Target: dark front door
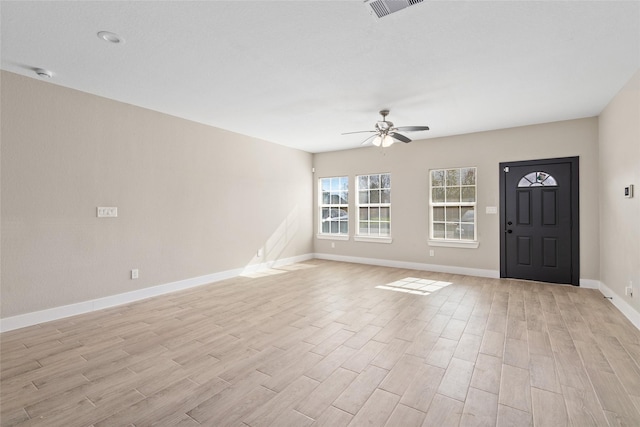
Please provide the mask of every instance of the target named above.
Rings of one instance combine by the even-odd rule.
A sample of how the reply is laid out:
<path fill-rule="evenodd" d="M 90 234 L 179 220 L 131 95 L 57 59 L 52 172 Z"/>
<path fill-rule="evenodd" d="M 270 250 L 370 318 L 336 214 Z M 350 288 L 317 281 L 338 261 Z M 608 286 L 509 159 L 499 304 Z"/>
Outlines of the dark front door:
<path fill-rule="evenodd" d="M 556 283 L 579 284 L 578 195 L 578 158 L 565 158 L 518 162 L 500 163 L 501 173 L 500 185 L 501 189 L 501 277 L 507 277 Z"/>

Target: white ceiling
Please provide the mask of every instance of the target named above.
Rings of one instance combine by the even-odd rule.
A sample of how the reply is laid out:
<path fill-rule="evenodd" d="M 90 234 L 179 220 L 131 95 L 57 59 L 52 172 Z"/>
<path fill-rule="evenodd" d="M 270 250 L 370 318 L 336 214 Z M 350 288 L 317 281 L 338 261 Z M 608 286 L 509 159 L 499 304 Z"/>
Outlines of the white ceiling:
<path fill-rule="evenodd" d="M 342 132 L 372 129 L 382 107 L 391 109 L 389 119 L 399 126 L 430 125 L 431 131 L 406 134 L 414 140 L 597 115 L 640 66 L 640 1 L 427 1 L 379 19 L 364 1 L 236 1 L 91 1 L 49 2 L 1 1 L 1 68 L 35 78 L 34 68 L 39 67 L 53 71 L 50 82 L 311 152 L 318 152 L 358 147 L 367 134 L 341 135 Z M 124 44 L 108 44 L 95 35 L 100 30 L 114 31 L 126 40 Z"/>

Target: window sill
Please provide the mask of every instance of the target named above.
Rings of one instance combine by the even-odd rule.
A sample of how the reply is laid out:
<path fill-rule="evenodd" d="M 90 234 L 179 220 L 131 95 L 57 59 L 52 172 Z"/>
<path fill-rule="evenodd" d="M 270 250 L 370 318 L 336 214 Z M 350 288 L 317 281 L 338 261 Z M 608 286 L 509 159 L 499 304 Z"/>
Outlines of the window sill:
<path fill-rule="evenodd" d="M 349 235 L 347 234 L 317 234 L 316 237 L 317 239 L 326 240 L 336 240 L 345 241 L 349 240 Z"/>
<path fill-rule="evenodd" d="M 392 238 L 390 237 L 382 237 L 362 236 L 354 236 L 354 241 L 365 242 L 380 243 L 384 243 L 388 244 L 392 243 Z"/>
<path fill-rule="evenodd" d="M 446 247 L 461 248 L 474 249 L 479 247 L 479 241 L 462 241 L 440 240 L 436 240 L 428 239 L 428 245 L 431 246 Z"/>

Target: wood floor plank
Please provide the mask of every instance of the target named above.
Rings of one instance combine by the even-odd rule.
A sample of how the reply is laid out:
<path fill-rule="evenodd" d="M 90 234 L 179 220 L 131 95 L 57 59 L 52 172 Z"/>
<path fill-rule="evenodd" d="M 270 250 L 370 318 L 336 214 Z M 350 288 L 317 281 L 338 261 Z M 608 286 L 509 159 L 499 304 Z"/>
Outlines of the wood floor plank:
<path fill-rule="evenodd" d="M 398 402 L 400 397 L 392 393 L 390 393 L 380 389 L 376 389 L 371 396 L 350 422 L 349 426 L 355 427 L 358 426 L 365 426 L 369 427 L 378 426 L 384 426 Z"/>
<path fill-rule="evenodd" d="M 188 415 L 197 421 L 204 424 L 210 423 L 215 424 L 225 419 L 232 421 L 238 420 L 240 416 L 247 415 L 247 411 L 256 409 L 254 406 L 255 402 L 262 404 L 274 397 L 277 393 L 259 386 L 264 380 L 267 375 L 258 371 L 251 371 L 240 380 L 234 384 L 230 384 L 220 380 L 211 383 L 214 387 L 219 388 L 219 392 L 206 399 L 185 411 Z"/>
<path fill-rule="evenodd" d="M 261 383 L 267 388 L 276 392 L 280 392 L 294 380 L 319 364 L 323 358 L 319 355 L 310 352 L 306 352 L 296 361 L 287 366 L 278 373 Z"/>
<path fill-rule="evenodd" d="M 528 427 L 533 426 L 533 419 L 530 413 L 518 410 L 505 405 L 499 404 L 498 406 L 497 421 L 496 425 L 499 427 Z"/>
<path fill-rule="evenodd" d="M 588 377 L 587 373 L 577 352 L 573 355 L 559 352 L 554 352 L 555 365 L 558 376 L 559 382 L 563 385 L 582 390 L 592 389 L 591 383 Z"/>
<path fill-rule="evenodd" d="M 369 365 L 386 346 L 386 344 L 376 341 L 371 340 L 363 346 L 340 366 L 358 373 L 360 373 L 366 369 Z"/>
<path fill-rule="evenodd" d="M 530 385 L 533 387 L 549 391 L 555 393 L 562 393 L 556 371 L 555 366 L 554 358 L 535 354 L 530 355 L 530 363 L 529 367 L 530 375 Z"/>
<path fill-rule="evenodd" d="M 453 356 L 457 358 L 473 362 L 477 359 L 480 348 L 483 339 L 479 336 L 468 333 L 463 333 L 458 341 L 458 344 L 455 351 Z"/>
<path fill-rule="evenodd" d="M 447 324 L 440 335 L 441 337 L 454 340 L 459 341 L 461 336 L 464 331 L 466 327 L 467 322 L 462 320 L 451 318 L 447 323 Z"/>
<path fill-rule="evenodd" d="M 377 326 L 371 325 L 367 325 L 362 328 L 354 335 L 347 340 L 343 345 L 359 350 L 372 339 L 375 335 L 379 333 L 382 328 Z"/>
<path fill-rule="evenodd" d="M 311 426 L 314 422 L 314 420 L 299 412 L 293 409 L 289 409 L 282 412 L 272 423 L 272 425 L 282 427 L 298 427 Z"/>
<path fill-rule="evenodd" d="M 402 396 L 409 385 L 408 378 L 412 378 L 420 369 L 424 362 L 424 359 L 415 356 L 404 354 L 391 370 L 379 386 L 379 388 L 388 391 L 397 395 Z"/>
<path fill-rule="evenodd" d="M 388 371 L 371 365 L 351 383 L 343 393 L 333 402 L 333 406 L 349 413 L 355 415 L 370 397 L 388 373 Z"/>
<path fill-rule="evenodd" d="M 498 357 L 503 357 L 504 351 L 505 334 L 501 332 L 492 331 L 487 329 L 484 334 L 483 339 L 480 350 L 481 353 L 490 355 Z"/>
<path fill-rule="evenodd" d="M 498 404 L 498 395 L 471 387 L 465 400 L 463 411 L 459 427 L 482 426 L 491 427 L 496 425 Z"/>
<path fill-rule="evenodd" d="M 436 394 L 433 399 L 422 426 L 424 427 L 437 426 L 458 426 L 462 415 L 464 404 L 458 400 L 438 394 Z"/>
<path fill-rule="evenodd" d="M 439 339 L 439 335 L 432 332 L 422 330 L 411 343 L 411 345 L 407 348 L 406 353 L 419 357 L 426 358 L 429 354 L 438 340 Z M 640 348 L 638 354 L 640 360 Z"/>
<path fill-rule="evenodd" d="M 592 368 L 587 368 L 588 375 L 592 383 L 597 396 L 604 410 L 617 415 L 623 419 L 629 420 L 640 419 L 640 415 L 634 405 L 632 400 L 627 393 L 619 379 L 612 373 L 606 371 L 602 371 Z"/>
<path fill-rule="evenodd" d="M 588 390 L 578 389 L 566 386 L 562 386 L 562 392 L 566 406 L 570 425 L 577 427 L 603 426 L 608 424 L 604 412 L 597 399 L 593 390 L 589 389 Z"/>
<path fill-rule="evenodd" d="M 430 405 L 433 398 L 437 392 L 446 369 L 424 364 L 420 368 L 409 381 L 407 388 L 401 398 L 400 403 L 426 413 Z"/>
<path fill-rule="evenodd" d="M 355 354 L 357 350 L 344 346 L 339 346 L 332 351 L 317 365 L 306 374 L 310 377 L 320 381 L 325 380 L 335 369 Z"/>
<path fill-rule="evenodd" d="M 420 427 L 426 417 L 426 413 L 422 412 L 410 407 L 400 404 L 398 404 L 387 421 L 384 427 Z"/>
<path fill-rule="evenodd" d="M 517 318 L 513 317 L 508 317 L 507 321 L 506 332 L 506 337 L 509 338 L 519 340 L 527 340 L 527 324 L 525 320 L 521 320 Z"/>
<path fill-rule="evenodd" d="M 346 426 L 352 421 L 353 415 L 339 409 L 333 406 L 329 406 L 315 421 L 314 426 L 319 427 L 342 427 Z"/>
<path fill-rule="evenodd" d="M 483 336 L 486 329 L 486 324 L 488 316 L 486 317 L 472 314 L 474 313 L 473 311 L 467 323 L 467 325 L 465 329 L 465 333 L 467 333 L 479 336 Z"/>
<path fill-rule="evenodd" d="M 559 425 L 568 425 L 568 419 L 564 400 L 562 395 L 533 387 L 531 389 L 533 411 L 534 425 L 542 427 L 555 427 Z"/>
<path fill-rule="evenodd" d="M 529 369 L 529 354 L 528 343 L 525 335 L 525 340 L 515 339 L 507 337 L 505 341 L 504 359 L 504 363 L 513 366 L 519 367 L 525 369 Z"/>
<path fill-rule="evenodd" d="M 354 380 L 358 375 L 354 372 L 339 367 L 333 374 L 324 381 L 307 396 L 294 407 L 295 410 L 313 419 L 318 418 L 332 403 L 337 397 L 341 395 L 344 391 Z"/>
<path fill-rule="evenodd" d="M 458 344 L 457 341 L 444 338 L 439 338 L 433 347 L 431 351 L 425 360 L 425 362 L 431 365 L 442 368 L 446 369 L 447 368 L 452 357 Z"/>
<path fill-rule="evenodd" d="M 387 370 L 391 370 L 402 356 L 408 347 L 410 343 L 400 339 L 394 338 L 380 351 L 372 361 L 371 364 Z"/>
<path fill-rule="evenodd" d="M 244 388 L 231 390 L 227 393 L 221 392 L 219 398 L 211 399 L 206 402 L 206 410 L 199 405 L 187 412 L 191 418 L 204 425 L 218 425 L 224 423 L 236 423 L 275 397 L 276 393 L 261 386 L 256 386 L 248 391 Z M 233 400 L 233 404 L 229 404 L 230 400 Z M 210 400 L 214 400 L 213 405 Z"/>
<path fill-rule="evenodd" d="M 184 379 L 136 403 L 129 405 L 123 410 L 116 413 L 95 424 L 96 427 L 103 427 L 117 425 L 125 425 L 128 423 L 137 423 L 144 424 L 144 420 L 155 419 L 162 419 L 167 412 L 172 410 L 169 405 L 175 403 L 175 395 L 186 396 L 193 393 L 198 387 L 196 383 L 188 379 Z"/>
<path fill-rule="evenodd" d="M 438 389 L 438 394 L 454 398 L 461 401 L 465 400 L 474 368 L 474 363 L 459 359 L 453 357 L 446 371 Z"/>
<path fill-rule="evenodd" d="M 305 342 L 298 342 L 297 344 L 292 346 L 277 357 L 262 361 L 256 366 L 256 370 L 264 373 L 272 377 L 286 369 L 297 362 L 307 353 L 311 351 L 314 347 L 313 345 Z M 320 360 L 320 356 L 316 359 Z"/>
<path fill-rule="evenodd" d="M 618 340 L 612 336 L 601 336 L 596 338 L 607 360 L 628 393 L 634 396 L 640 397 L 640 368 L 627 352 Z"/>
<path fill-rule="evenodd" d="M 264 426 L 268 426 L 274 422 L 283 412 L 288 412 L 301 400 L 310 394 L 312 390 L 318 386 L 318 381 L 302 376 L 292 383 L 286 388 L 275 396 L 243 419 L 243 422 L 253 427 Z"/>
<path fill-rule="evenodd" d="M 503 364 L 502 369 L 499 399 L 499 403 L 522 411 L 531 413 L 531 389 L 529 379 L 530 375 L 528 370 L 523 369 Z"/>
<path fill-rule="evenodd" d="M 501 380 L 502 368 L 503 360 L 497 357 L 484 354 L 479 354 L 474 367 L 470 385 L 475 388 L 499 395 Z"/>

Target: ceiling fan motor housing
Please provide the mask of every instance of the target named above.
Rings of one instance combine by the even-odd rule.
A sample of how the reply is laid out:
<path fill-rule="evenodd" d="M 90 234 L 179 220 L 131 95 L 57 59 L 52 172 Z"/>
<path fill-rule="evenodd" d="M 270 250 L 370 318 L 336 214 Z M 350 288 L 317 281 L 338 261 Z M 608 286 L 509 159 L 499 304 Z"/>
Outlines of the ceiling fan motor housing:
<path fill-rule="evenodd" d="M 389 121 L 378 121 L 375 126 L 376 130 L 380 132 L 386 133 L 387 132 L 393 127 L 393 123 Z"/>

